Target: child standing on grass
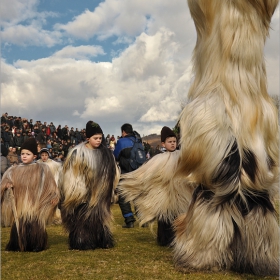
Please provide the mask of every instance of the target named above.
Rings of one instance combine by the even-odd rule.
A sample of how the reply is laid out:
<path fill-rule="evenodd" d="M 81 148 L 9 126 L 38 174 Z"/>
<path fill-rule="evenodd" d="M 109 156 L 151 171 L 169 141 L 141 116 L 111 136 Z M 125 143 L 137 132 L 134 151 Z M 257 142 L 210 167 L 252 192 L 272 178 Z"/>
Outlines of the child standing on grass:
<path fill-rule="evenodd" d="M 59 201 L 59 191 L 54 179 L 48 166 L 34 161 L 37 155 L 37 144 L 35 138 L 28 138 L 22 145 L 20 150 L 22 163 L 18 165 L 10 167 L 5 173 L 1 182 L 1 205 L 2 217 L 6 224 L 11 224 L 10 240 L 6 247 L 7 251 L 30 251 L 37 252 L 46 249 L 47 243 L 47 239 L 46 224 L 49 219 L 53 217 L 54 212 Z"/>
<path fill-rule="evenodd" d="M 61 211 L 63 224 L 69 233 L 69 245 L 70 249 L 85 250 L 99 248 L 108 248 L 113 247 L 114 243 L 111 231 L 111 223 L 112 219 L 111 204 L 115 188 L 119 180 L 119 171 L 117 167 L 111 151 L 107 148 L 102 129 L 97 123 L 90 121 L 86 125 L 86 134 L 87 140 L 70 150 L 65 160 L 63 168 L 62 200 Z"/>
<path fill-rule="evenodd" d="M 121 179 L 118 187 L 120 191 L 125 197 L 126 201 L 133 201 L 137 209 L 137 216 L 140 220 L 140 225 L 158 220 L 157 241 L 160 246 L 171 246 L 174 238 L 173 222 L 178 215 L 182 213 L 186 213 L 190 202 L 194 186 L 183 177 L 173 178 L 176 170 L 179 158 L 179 150 L 177 150 L 177 138 L 174 132 L 168 127 L 164 126 L 161 131 L 161 144 L 167 151 L 157 154 L 135 171 L 121 175 Z"/>

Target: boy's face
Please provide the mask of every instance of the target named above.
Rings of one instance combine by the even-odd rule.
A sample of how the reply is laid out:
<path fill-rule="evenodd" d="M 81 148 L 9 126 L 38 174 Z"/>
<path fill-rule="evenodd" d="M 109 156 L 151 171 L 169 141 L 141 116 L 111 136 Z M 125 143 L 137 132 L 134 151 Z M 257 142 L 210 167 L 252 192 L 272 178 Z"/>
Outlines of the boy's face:
<path fill-rule="evenodd" d="M 88 139 L 89 143 L 93 149 L 95 149 L 99 147 L 102 141 L 102 134 L 95 134 L 89 138 Z"/>
<path fill-rule="evenodd" d="M 36 157 L 36 155 L 35 155 L 30 151 L 26 149 L 23 149 L 21 152 L 21 159 L 22 163 L 27 164 L 32 163 L 33 161 Z"/>
<path fill-rule="evenodd" d="M 162 142 L 162 145 L 167 151 L 172 152 L 176 150 L 177 145 L 177 141 L 176 137 L 167 137 L 165 141 L 166 142 Z"/>
<path fill-rule="evenodd" d="M 47 152 L 42 152 L 41 154 L 41 158 L 43 162 L 46 162 L 48 160 L 49 156 Z"/>

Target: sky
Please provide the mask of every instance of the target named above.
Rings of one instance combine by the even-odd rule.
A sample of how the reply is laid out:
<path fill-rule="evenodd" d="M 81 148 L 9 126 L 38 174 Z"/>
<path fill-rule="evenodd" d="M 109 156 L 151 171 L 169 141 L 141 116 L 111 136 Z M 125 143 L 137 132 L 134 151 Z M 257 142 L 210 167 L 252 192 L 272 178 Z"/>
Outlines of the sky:
<path fill-rule="evenodd" d="M 1 39 L 1 111 L 10 115 L 61 125 L 82 129 L 89 119 L 99 123 L 105 135 L 109 134 L 120 135 L 120 125 L 129 122 L 141 135 L 158 134 L 163 126 L 175 127 L 179 114 L 187 100 L 187 93 L 193 77 L 191 57 L 196 40 L 196 34 L 193 22 L 190 16 L 186 0 L 108 0 L 102 1 L 90 0 L 1 0 L 0 5 Z M 272 18 L 270 34 L 264 50 L 268 81 L 268 90 L 271 95 L 279 95 L 279 6 Z"/>

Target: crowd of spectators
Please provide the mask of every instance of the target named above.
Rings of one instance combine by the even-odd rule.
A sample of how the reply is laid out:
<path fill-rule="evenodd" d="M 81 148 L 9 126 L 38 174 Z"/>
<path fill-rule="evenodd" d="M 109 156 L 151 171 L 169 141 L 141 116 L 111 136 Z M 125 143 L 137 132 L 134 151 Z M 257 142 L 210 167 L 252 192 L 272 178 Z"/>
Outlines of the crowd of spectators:
<path fill-rule="evenodd" d="M 52 121 L 50 123 L 38 121 L 33 122 L 33 119 L 29 119 L 16 116 L 9 116 L 7 112 L 1 115 L 1 147 L 6 148 L 7 152 L 8 166 L 20 163 L 20 148 L 25 140 L 31 137 L 35 138 L 38 144 L 38 152 L 43 148 L 47 148 L 50 154 L 50 158 L 56 161 L 63 162 L 69 150 L 76 145 L 86 140 L 86 130 L 71 127 L 69 130 L 68 124 L 61 128 L 61 125 L 56 126 Z M 118 135 L 116 139 L 113 135 L 107 134 L 106 140 L 108 148 L 113 152 L 116 143 L 119 138 Z M 154 150 L 147 142 L 143 142 L 148 158 L 157 153 L 157 149 Z"/>
<path fill-rule="evenodd" d="M 70 148 L 86 140 L 85 129 L 79 130 L 78 128 L 74 129 L 72 126 L 70 130 L 67 124 L 62 128 L 61 125 L 55 126 L 53 122 L 48 123 L 39 121 L 33 122 L 33 120 L 15 116 L 9 116 L 7 112 L 1 115 L 1 142 L 8 151 L 7 157 L 9 161 L 10 165 L 17 164 L 20 162 L 20 148 L 25 140 L 32 137 L 35 138 L 38 144 L 38 151 L 43 148 L 48 148 L 52 159 L 58 161 L 63 161 Z"/>

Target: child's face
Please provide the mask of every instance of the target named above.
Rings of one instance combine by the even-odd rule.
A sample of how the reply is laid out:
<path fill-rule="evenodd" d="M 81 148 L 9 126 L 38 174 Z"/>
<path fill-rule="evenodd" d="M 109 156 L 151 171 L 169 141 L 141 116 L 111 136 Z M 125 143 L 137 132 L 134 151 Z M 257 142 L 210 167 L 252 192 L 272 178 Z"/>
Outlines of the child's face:
<path fill-rule="evenodd" d="M 43 162 L 46 162 L 48 160 L 49 156 L 47 152 L 42 152 L 41 154 L 41 158 Z"/>
<path fill-rule="evenodd" d="M 88 139 L 90 146 L 94 149 L 98 148 L 100 145 L 102 141 L 102 134 L 96 134 L 94 135 L 89 138 Z"/>
<path fill-rule="evenodd" d="M 23 149 L 21 152 L 21 159 L 22 163 L 28 164 L 33 162 L 33 161 L 36 157 L 32 152 L 26 149 Z"/>
<path fill-rule="evenodd" d="M 176 150 L 177 142 L 177 141 L 176 137 L 167 137 L 165 141 L 166 142 L 162 142 L 162 146 L 165 147 L 166 150 L 170 152 L 172 152 Z"/>

